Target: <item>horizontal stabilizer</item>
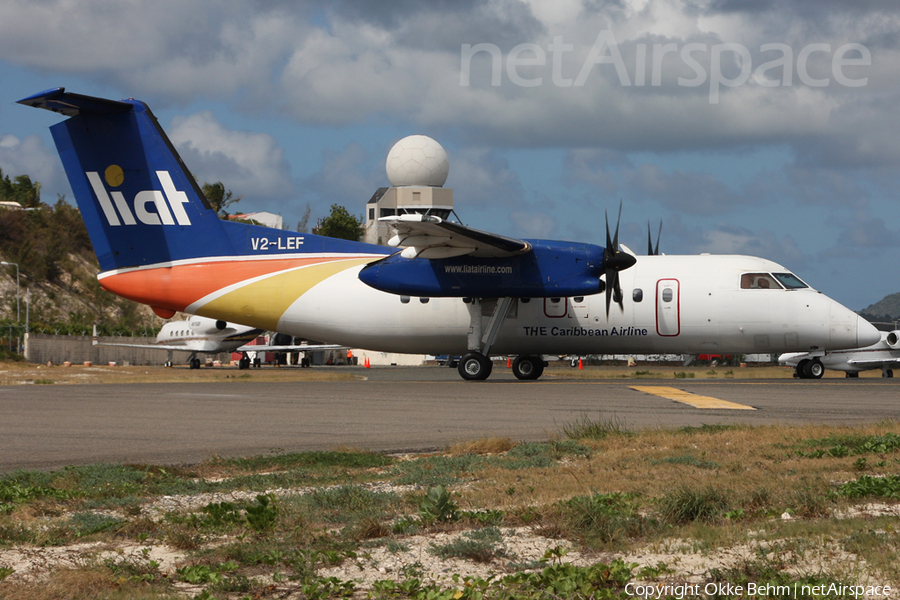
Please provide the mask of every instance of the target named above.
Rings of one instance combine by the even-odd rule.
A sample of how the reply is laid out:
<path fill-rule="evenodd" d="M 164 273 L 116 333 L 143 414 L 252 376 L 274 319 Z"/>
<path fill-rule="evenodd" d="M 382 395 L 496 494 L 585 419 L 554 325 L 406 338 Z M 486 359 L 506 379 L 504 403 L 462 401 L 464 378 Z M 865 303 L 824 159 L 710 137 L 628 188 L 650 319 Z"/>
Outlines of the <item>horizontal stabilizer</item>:
<path fill-rule="evenodd" d="M 81 113 L 104 114 L 111 114 L 128 112 L 134 108 L 133 104 L 112 100 L 65 92 L 64 86 L 47 90 L 18 101 L 17 103 L 32 107 L 40 108 L 68 116 L 75 116 Z"/>

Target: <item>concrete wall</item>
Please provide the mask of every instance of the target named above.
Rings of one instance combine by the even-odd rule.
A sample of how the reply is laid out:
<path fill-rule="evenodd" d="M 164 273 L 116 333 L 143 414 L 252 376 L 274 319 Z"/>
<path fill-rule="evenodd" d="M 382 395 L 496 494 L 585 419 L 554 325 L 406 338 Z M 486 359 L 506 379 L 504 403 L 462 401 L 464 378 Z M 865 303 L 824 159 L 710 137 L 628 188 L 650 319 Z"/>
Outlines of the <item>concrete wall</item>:
<path fill-rule="evenodd" d="M 91 336 L 71 336 L 28 333 L 24 338 L 24 356 L 29 362 L 44 364 L 51 360 L 54 364 L 61 364 L 66 361 L 79 364 L 89 361 L 95 364 L 107 364 L 112 361 L 120 365 L 164 365 L 168 354 L 165 350 L 107 346 L 93 346 Z M 151 344 L 156 339 L 151 337 L 137 337 L 101 336 L 98 341 L 105 343 Z M 188 351 L 174 351 L 172 361 L 176 364 L 186 363 L 191 355 Z M 230 363 L 230 354 L 222 353 L 214 356 L 203 354 L 199 356 L 202 362 L 208 359 L 220 359 L 225 364 Z"/>

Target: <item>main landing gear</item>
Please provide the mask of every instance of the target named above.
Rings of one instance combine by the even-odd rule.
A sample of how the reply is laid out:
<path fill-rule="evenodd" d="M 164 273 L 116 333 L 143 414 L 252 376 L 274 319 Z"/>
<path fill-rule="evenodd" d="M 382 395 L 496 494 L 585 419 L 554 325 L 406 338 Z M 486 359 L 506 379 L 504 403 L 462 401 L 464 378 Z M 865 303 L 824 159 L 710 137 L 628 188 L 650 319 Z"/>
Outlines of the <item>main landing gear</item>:
<path fill-rule="evenodd" d="M 794 376 L 795 378 L 810 379 L 820 379 L 824 374 L 825 369 L 823 363 L 817 358 L 801 360 L 796 367 Z"/>
<path fill-rule="evenodd" d="M 499 298 L 493 307 L 486 327 L 482 326 L 483 308 L 490 306 L 487 302 L 483 305 L 481 299 L 473 298 L 464 298 L 470 317 L 470 325 L 468 337 L 468 353 L 461 358 L 457 366 L 460 376 L 466 380 L 485 380 L 491 375 L 493 364 L 489 357 L 489 351 L 505 318 L 508 314 L 513 302 L 513 298 Z M 521 355 L 516 358 L 512 365 L 513 374 L 520 380 L 534 380 L 540 378 L 546 364 L 540 356 Z"/>
<path fill-rule="evenodd" d="M 530 356 L 520 355 L 513 361 L 512 370 L 515 376 L 521 380 L 536 380 L 542 375 L 546 362 L 539 356 Z"/>
<path fill-rule="evenodd" d="M 470 352 L 461 358 L 458 364 L 458 372 L 463 379 L 470 380 L 485 380 L 491 375 L 493 363 L 489 358 L 479 352 Z"/>

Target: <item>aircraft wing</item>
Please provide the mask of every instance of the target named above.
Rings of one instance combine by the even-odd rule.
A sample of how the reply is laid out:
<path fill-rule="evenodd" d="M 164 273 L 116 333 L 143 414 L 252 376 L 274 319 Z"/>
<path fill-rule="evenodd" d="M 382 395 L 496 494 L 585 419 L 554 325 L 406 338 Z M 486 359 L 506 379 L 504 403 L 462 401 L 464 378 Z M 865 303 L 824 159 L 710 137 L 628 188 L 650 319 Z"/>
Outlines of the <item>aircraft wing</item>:
<path fill-rule="evenodd" d="M 506 257 L 525 253 L 531 250 L 531 245 L 527 242 L 473 229 L 460 224 L 447 221 L 435 216 L 418 214 L 405 214 L 378 219 L 389 223 L 395 234 L 388 240 L 388 245 L 394 247 L 404 246 L 401 255 L 405 258 L 416 258 L 437 259 L 468 255 L 476 257 Z"/>
<path fill-rule="evenodd" d="M 229 350 L 220 349 L 218 350 L 199 350 L 190 348 L 183 345 L 173 345 L 150 343 L 152 344 L 139 344 L 117 343 L 93 341 L 91 345 L 101 346 L 128 347 L 146 349 L 154 349 L 191 352 L 206 353 L 213 353 L 228 352 Z"/>
<path fill-rule="evenodd" d="M 323 344 L 316 345 L 312 344 L 299 344 L 295 345 L 245 345 L 240 347 L 235 350 L 237 352 L 262 351 L 267 352 L 282 352 L 305 351 L 338 350 L 343 350 L 348 348 L 347 346 Z"/>

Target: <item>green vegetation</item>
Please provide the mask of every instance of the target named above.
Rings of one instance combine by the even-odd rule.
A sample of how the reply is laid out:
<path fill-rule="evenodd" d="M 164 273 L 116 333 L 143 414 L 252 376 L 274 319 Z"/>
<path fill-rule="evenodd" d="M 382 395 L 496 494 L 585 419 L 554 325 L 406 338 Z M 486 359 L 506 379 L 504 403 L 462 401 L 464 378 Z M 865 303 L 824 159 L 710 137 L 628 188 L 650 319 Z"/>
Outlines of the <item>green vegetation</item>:
<path fill-rule="evenodd" d="M 436 486 L 428 489 L 427 494 L 420 500 L 418 513 L 424 525 L 429 525 L 438 522 L 450 522 L 459 520 L 458 505 L 452 501 L 450 493 L 442 486 Z"/>
<path fill-rule="evenodd" d="M 0 547 L 49 548 L 92 542 L 123 551 L 88 555 L 73 566 L 45 571 L 40 580 L 24 580 L 13 565 L 0 563 L 0 597 L 32 598 L 350 598 L 540 599 L 627 598 L 625 584 L 639 582 L 661 585 L 681 579 L 681 555 L 696 554 L 709 566 L 699 577 L 705 583 L 796 585 L 855 584 L 867 579 L 885 583 L 900 579 L 900 540 L 891 516 L 866 515 L 873 501 L 891 505 L 900 493 L 900 478 L 894 458 L 900 425 L 887 422 L 859 429 L 760 427 L 721 425 L 635 432 L 614 419 L 581 417 L 562 428 L 570 434 L 544 443 L 486 440 L 455 446 L 466 453 L 396 458 L 365 452 L 280 453 L 239 459 L 216 458 L 190 467 L 139 465 L 89 465 L 50 471 L 17 471 L 0 476 Z M 464 570 L 435 573 L 425 555 L 453 564 L 488 564 L 496 575 L 477 577 Z M 334 576 L 336 566 L 350 573 L 383 569 L 378 581 L 365 585 L 354 576 Z M 176 562 L 164 566 L 153 552 L 166 547 L 179 553 Z M 532 551 L 534 541 L 519 547 L 517 537 L 543 535 L 546 547 Z M 662 554 L 672 559 L 639 566 L 636 557 Z M 616 553 L 599 559 L 570 561 L 597 551 Z M 865 474 L 859 474 L 858 460 L 868 457 Z"/>
<path fill-rule="evenodd" d="M 586 439 L 601 440 L 611 435 L 619 435 L 617 436 L 630 435 L 633 433 L 626 426 L 623 420 L 616 418 L 605 418 L 601 415 L 597 420 L 592 420 L 588 415 L 583 414 L 572 423 L 563 426 L 562 431 L 569 439 Z"/>
<path fill-rule="evenodd" d="M 358 241 L 362 235 L 362 230 L 364 222 L 361 218 L 351 215 L 345 207 L 337 204 L 332 204 L 329 215 L 321 220 L 314 233 L 324 236 L 355 241 Z"/>

